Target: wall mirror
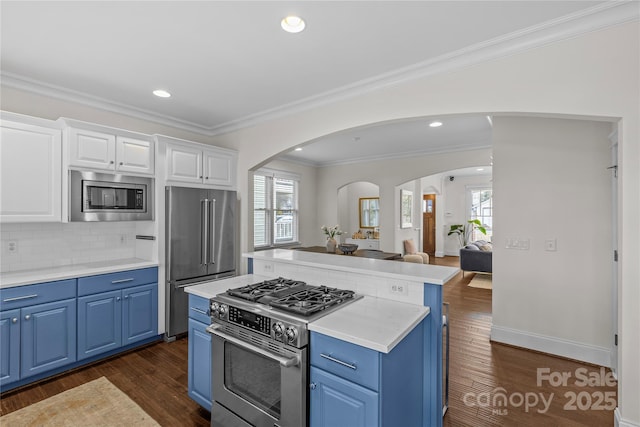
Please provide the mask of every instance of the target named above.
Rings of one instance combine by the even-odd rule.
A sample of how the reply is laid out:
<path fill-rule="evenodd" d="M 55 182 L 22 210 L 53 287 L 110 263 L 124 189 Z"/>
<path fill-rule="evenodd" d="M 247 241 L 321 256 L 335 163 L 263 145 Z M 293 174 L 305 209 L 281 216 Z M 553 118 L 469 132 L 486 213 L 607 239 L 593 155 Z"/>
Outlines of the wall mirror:
<path fill-rule="evenodd" d="M 360 228 L 374 228 L 379 227 L 379 197 L 373 198 L 359 198 L 359 208 Z"/>

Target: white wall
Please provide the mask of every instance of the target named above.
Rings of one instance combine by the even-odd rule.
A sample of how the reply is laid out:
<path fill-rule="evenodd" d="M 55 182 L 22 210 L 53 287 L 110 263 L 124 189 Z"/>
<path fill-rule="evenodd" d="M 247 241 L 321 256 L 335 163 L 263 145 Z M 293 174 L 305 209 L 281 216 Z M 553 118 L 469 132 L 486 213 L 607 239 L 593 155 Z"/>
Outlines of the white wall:
<path fill-rule="evenodd" d="M 181 138 L 196 140 L 239 150 L 239 194 L 244 199 L 248 188 L 248 170 L 300 144 L 337 131 L 388 120 L 449 114 L 512 112 L 523 114 L 565 114 L 619 119 L 619 180 L 620 184 L 619 223 L 620 228 L 619 359 L 618 416 L 627 423 L 640 424 L 640 406 L 636 403 L 640 392 L 640 352 L 638 334 L 639 316 L 640 250 L 640 169 L 640 109 L 638 105 L 639 83 L 639 22 L 635 21 L 600 30 L 449 72 L 433 71 L 409 81 L 397 81 L 394 85 L 310 109 L 235 132 L 213 138 L 186 135 L 180 130 L 163 128 L 159 125 L 12 89 L 2 88 L 2 109 L 47 118 L 66 116 L 147 133 L 161 133 Z M 407 174 L 398 166 L 387 169 L 386 162 L 379 163 L 377 173 L 353 176 L 352 180 L 386 181 L 379 197 L 393 199 L 393 186 L 427 175 L 474 164 L 463 155 L 454 159 L 437 155 L 427 158 L 423 173 Z M 242 203 L 241 251 L 252 247 L 250 207 Z M 318 200 L 319 217 L 327 218 L 326 212 L 336 214 L 334 201 Z M 394 227 L 393 220 L 382 219 L 381 232 Z M 412 158 L 405 162 L 412 173 L 419 168 Z M 566 316 L 585 307 L 567 307 Z M 442 168 L 435 159 L 441 158 L 447 163 Z M 385 247 L 384 234 L 381 239 L 382 250 L 394 249 Z M 385 170 L 385 177 L 377 178 L 381 170 Z M 328 187 L 336 184 L 328 176 Z M 588 308 L 598 311 L 600 305 Z"/>
<path fill-rule="evenodd" d="M 602 365 L 608 366 L 612 339 L 611 305 L 606 303 L 611 297 L 612 246 L 611 171 L 606 168 L 610 165 L 610 123 L 555 119 L 496 117 L 494 121 L 494 194 L 493 319 L 492 339 Z M 505 249 L 506 241 L 512 237 L 527 238 L 530 242 L 530 250 Z M 549 238 L 557 241 L 557 251 L 545 251 L 545 242 Z"/>

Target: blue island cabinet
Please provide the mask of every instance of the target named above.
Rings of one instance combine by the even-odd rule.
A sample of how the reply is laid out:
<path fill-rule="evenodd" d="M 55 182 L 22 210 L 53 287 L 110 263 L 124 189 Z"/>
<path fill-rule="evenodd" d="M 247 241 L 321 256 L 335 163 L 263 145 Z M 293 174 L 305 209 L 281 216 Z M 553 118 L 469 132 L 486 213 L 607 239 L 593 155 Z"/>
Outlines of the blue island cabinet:
<path fill-rule="evenodd" d="M 188 393 L 189 397 L 211 412 L 212 404 L 212 395 L 211 391 L 212 385 L 211 378 L 212 360 L 211 335 L 206 331 L 206 327 L 211 323 L 208 313 L 209 299 L 190 294 L 189 299 L 188 347 Z"/>
<path fill-rule="evenodd" d="M 424 364 L 423 351 L 423 321 L 388 353 L 383 353 L 315 332 L 311 332 L 310 407 L 310 427 L 375 427 L 418 426 L 423 425 L 423 368 Z"/>
<path fill-rule="evenodd" d="M 26 383 L 31 378 L 72 363 L 76 360 L 76 306 L 75 302 L 76 292 L 76 279 L 66 280 L 14 287 L 0 290 L 0 385 L 3 392 L 7 385 Z"/>
<path fill-rule="evenodd" d="M 82 360 L 101 354 L 126 347 L 157 336 L 158 313 L 157 294 L 157 268 L 149 268 L 78 278 L 78 360 Z"/>

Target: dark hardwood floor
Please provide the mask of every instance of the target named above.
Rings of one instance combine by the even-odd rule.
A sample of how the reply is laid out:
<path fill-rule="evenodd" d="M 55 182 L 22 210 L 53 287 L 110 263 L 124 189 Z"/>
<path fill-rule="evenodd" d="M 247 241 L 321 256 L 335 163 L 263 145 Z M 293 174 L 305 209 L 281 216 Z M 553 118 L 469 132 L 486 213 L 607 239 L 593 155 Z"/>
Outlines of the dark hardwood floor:
<path fill-rule="evenodd" d="M 467 286 L 474 274 L 459 275 L 444 288 L 444 300 L 450 303 L 451 351 L 449 409 L 444 419 L 444 426 L 549 426 L 613 426 L 613 406 L 610 399 L 616 392 L 616 386 L 576 386 L 576 372 L 590 376 L 592 382 L 600 383 L 599 367 L 490 342 L 491 312 L 491 291 Z M 104 376 L 124 392 L 162 426 L 209 426 L 210 414 L 187 396 L 187 339 L 182 339 L 171 343 L 162 342 L 82 368 L 19 390 L 0 395 L 0 414 L 6 414 L 97 378 Z M 537 368 L 548 368 L 550 373 L 572 373 L 566 385 L 552 387 L 547 380 L 537 385 Z M 432 258 L 433 264 L 458 266 L 458 257 Z M 494 400 L 502 394 L 507 398 L 507 406 L 499 406 Z M 612 407 L 609 409 L 582 409 L 578 408 Z M 547 408 L 541 399 L 550 403 Z"/>

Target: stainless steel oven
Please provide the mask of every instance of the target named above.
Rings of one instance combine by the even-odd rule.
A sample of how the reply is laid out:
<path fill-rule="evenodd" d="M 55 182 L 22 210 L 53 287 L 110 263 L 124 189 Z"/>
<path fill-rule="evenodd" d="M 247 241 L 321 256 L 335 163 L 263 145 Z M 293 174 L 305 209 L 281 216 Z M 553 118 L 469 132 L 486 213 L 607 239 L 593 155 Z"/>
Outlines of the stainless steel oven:
<path fill-rule="evenodd" d="M 212 336 L 212 392 L 214 400 L 212 408 L 211 425 L 215 427 L 303 427 L 308 425 L 308 381 L 309 371 L 308 348 L 309 340 L 308 323 L 360 297 L 352 292 L 324 286 L 312 286 L 300 281 L 276 278 L 230 290 L 211 299 L 210 311 L 212 324 L 206 329 Z"/>
<path fill-rule="evenodd" d="M 308 379 L 307 348 L 298 349 L 285 347 L 240 327 L 236 327 L 213 324 L 207 329 L 212 335 L 212 391 L 217 407 L 212 411 L 211 426 L 230 427 L 240 426 L 273 427 L 298 427 L 307 425 L 307 411 L 306 390 Z"/>
<path fill-rule="evenodd" d="M 69 220 L 74 221 L 116 221 L 153 220 L 153 192 L 154 182 L 153 178 L 137 177 L 114 174 L 107 174 L 85 171 L 71 170 L 69 174 Z"/>

